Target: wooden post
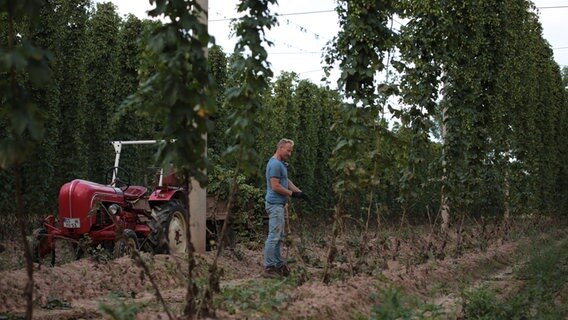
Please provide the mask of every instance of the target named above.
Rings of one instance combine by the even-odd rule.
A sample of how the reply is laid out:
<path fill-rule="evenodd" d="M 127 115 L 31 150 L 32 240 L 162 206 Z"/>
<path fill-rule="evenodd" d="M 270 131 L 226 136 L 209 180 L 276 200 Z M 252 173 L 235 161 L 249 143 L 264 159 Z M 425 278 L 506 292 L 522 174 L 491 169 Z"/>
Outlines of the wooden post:
<path fill-rule="evenodd" d="M 190 209 L 190 220 L 191 240 L 197 253 L 205 253 L 206 249 L 206 226 L 207 194 L 206 189 L 201 187 L 195 179 L 192 179 L 191 183 L 192 187 L 189 197 Z M 205 13 L 200 15 L 200 21 L 207 26 L 208 24 L 208 0 L 198 0 L 197 3 L 204 9 Z M 207 57 L 208 50 L 207 44 L 203 49 Z M 207 145 L 207 137 L 205 134 L 202 139 L 205 139 L 205 145 Z M 207 157 L 207 148 L 206 146 L 204 156 Z"/>

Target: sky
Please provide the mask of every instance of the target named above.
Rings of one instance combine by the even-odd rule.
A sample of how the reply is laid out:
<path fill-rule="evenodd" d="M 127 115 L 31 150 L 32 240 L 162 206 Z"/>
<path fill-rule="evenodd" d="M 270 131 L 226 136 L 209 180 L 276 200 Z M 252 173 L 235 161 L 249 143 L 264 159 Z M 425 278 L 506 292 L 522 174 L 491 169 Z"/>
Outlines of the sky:
<path fill-rule="evenodd" d="M 339 29 L 337 16 L 334 10 L 336 0 L 280 0 L 277 7 L 272 8 L 272 12 L 279 13 L 279 25 L 267 33 L 267 38 L 273 42 L 274 46 L 268 48 L 268 60 L 276 77 L 281 71 L 292 71 L 297 73 L 301 79 L 308 79 L 317 84 L 326 84 L 320 80 L 324 77 L 322 51 L 328 41 L 336 35 Z M 539 18 L 543 28 L 543 36 L 549 43 L 553 51 L 555 60 L 561 67 L 568 66 L 568 37 L 566 33 L 568 26 L 568 0 L 532 0 L 539 10 Z M 237 17 L 236 6 L 239 0 L 209 0 L 209 33 L 214 36 L 216 44 L 221 46 L 226 53 L 232 53 L 236 40 L 231 34 L 230 22 L 228 19 Z M 147 18 L 146 12 L 151 8 L 148 0 L 111 0 L 117 7 L 120 15 L 131 13 L 141 18 Z M 335 83 L 337 79 L 338 72 L 334 71 L 329 79 L 331 87 L 336 87 Z M 394 29 L 399 25 L 398 21 L 394 23 Z"/>
<path fill-rule="evenodd" d="M 279 25 L 268 32 L 266 37 L 275 44 L 268 48 L 268 58 L 275 76 L 279 75 L 283 71 L 292 71 L 297 73 L 301 79 L 308 79 L 317 84 L 324 84 L 321 80 L 324 75 L 322 59 L 322 50 L 328 41 L 337 33 L 339 28 L 335 11 L 335 0 L 279 0 L 279 5 L 272 8 L 272 12 L 280 14 L 294 14 L 278 17 Z M 232 33 L 229 19 L 237 17 L 236 6 L 239 0 L 209 0 L 209 20 L 208 24 L 209 32 L 215 39 L 215 43 L 223 48 L 225 52 L 229 54 L 233 52 L 236 40 Z M 147 17 L 146 13 L 151 7 L 148 0 L 111 0 L 117 7 L 120 15 L 131 13 L 141 18 Z M 337 79 L 333 79 L 333 85 Z"/>

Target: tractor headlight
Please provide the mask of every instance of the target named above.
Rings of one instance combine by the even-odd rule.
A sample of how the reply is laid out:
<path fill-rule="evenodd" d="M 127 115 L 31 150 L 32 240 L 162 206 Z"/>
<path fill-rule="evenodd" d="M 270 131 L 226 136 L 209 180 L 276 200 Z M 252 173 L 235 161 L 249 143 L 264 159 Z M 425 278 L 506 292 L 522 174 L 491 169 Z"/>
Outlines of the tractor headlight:
<path fill-rule="evenodd" d="M 115 215 L 119 213 L 121 209 L 121 207 L 117 204 L 113 204 L 108 207 L 109 211 L 112 215 Z"/>

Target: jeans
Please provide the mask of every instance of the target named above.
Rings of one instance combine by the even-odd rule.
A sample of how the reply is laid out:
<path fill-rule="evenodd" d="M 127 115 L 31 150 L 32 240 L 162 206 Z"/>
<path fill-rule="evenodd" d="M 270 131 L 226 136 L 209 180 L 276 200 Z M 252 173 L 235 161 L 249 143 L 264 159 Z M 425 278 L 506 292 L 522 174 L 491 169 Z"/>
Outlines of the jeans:
<path fill-rule="evenodd" d="M 269 216 L 269 227 L 267 239 L 265 243 L 264 256 L 264 267 L 273 267 L 277 268 L 281 267 L 284 263 L 281 256 L 281 244 L 284 240 L 285 216 L 284 206 L 265 203 L 266 209 Z"/>

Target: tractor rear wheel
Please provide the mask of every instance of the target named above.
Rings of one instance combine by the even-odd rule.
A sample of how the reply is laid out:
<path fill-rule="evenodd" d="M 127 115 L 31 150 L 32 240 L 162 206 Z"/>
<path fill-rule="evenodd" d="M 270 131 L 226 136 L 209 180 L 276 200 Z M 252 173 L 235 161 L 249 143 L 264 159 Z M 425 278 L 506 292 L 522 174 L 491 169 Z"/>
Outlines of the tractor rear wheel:
<path fill-rule="evenodd" d="M 161 237 L 160 242 L 165 241 L 164 245 L 160 245 L 155 251 L 159 253 L 181 254 L 186 252 L 188 247 L 187 238 L 186 210 L 181 202 L 177 200 L 173 200 L 163 206 L 159 211 L 157 215 L 158 220 L 161 227 Z"/>
<path fill-rule="evenodd" d="M 114 257 L 119 258 L 125 256 L 129 256 L 133 258 L 134 252 L 138 250 L 138 240 L 136 234 L 133 230 L 129 229 L 124 229 L 120 238 L 115 242 L 114 249 Z"/>

